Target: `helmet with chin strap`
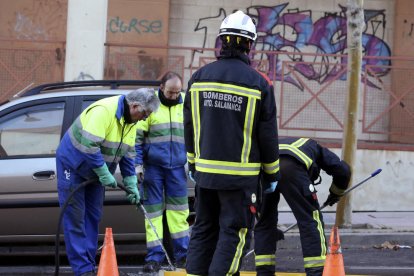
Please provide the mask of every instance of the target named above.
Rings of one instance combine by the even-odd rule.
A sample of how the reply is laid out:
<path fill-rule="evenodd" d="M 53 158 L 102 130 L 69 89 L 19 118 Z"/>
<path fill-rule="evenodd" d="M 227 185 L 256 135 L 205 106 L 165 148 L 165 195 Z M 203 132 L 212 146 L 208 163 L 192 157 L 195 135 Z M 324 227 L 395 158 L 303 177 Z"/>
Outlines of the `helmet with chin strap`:
<path fill-rule="evenodd" d="M 219 36 L 228 35 L 233 35 L 245 37 L 253 41 L 257 38 L 256 27 L 253 21 L 249 16 L 242 12 L 243 11 L 238 10 L 237 12 L 231 14 L 225 18 L 221 24 L 219 32 Z"/>

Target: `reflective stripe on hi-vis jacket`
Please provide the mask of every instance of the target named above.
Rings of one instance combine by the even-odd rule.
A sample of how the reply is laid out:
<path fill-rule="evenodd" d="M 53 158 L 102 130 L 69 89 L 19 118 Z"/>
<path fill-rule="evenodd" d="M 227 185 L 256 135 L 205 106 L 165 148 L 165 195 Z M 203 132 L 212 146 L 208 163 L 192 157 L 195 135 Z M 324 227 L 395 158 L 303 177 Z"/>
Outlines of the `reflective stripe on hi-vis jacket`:
<path fill-rule="evenodd" d="M 301 152 L 300 147 L 304 145 L 309 139 L 305 138 L 301 138 L 290 144 L 279 144 L 279 149 L 282 153 L 282 150 L 287 150 L 291 152 L 301 161 L 306 165 L 307 169 L 309 169 L 314 161 L 309 157 L 302 151 Z"/>
<path fill-rule="evenodd" d="M 277 113 L 272 82 L 251 67 L 247 56 L 242 55 L 237 57 L 227 58 L 223 57 L 202 67 L 193 74 L 188 84 L 188 88 L 184 104 L 184 135 L 187 154 L 187 159 L 190 169 L 195 170 L 195 177 L 200 187 L 212 189 L 234 189 L 252 187 L 257 184 L 261 171 L 266 181 L 275 181 L 279 179 L 279 155 L 276 112 Z"/>
<path fill-rule="evenodd" d="M 258 175 L 262 166 L 262 164 L 257 162 L 251 162 L 249 157 L 251 152 L 253 124 L 255 117 L 256 101 L 260 100 L 261 94 L 260 90 L 241 87 L 234 85 L 211 82 L 207 83 L 202 82 L 193 84 L 190 90 L 191 96 L 192 117 L 194 128 L 195 154 L 187 153 L 189 164 L 193 159 L 193 155 L 197 171 L 208 173 L 214 173 L 232 175 Z M 245 113 L 242 114 L 244 122 L 242 137 L 242 141 L 239 159 L 239 162 L 232 162 L 216 160 L 208 160 L 200 157 L 200 136 L 201 132 L 200 99 L 200 93 L 204 93 L 205 105 L 213 104 L 213 102 L 206 101 L 206 98 L 213 100 L 219 100 L 215 102 L 216 107 L 229 110 L 238 111 L 242 111 L 242 96 L 247 100 Z M 279 171 L 279 159 L 271 163 L 263 165 L 264 172 L 271 174 Z"/>
<path fill-rule="evenodd" d="M 120 166 L 123 176 L 135 175 L 134 163 L 135 153 L 136 124 L 126 124 L 123 117 L 124 107 L 124 96 L 114 96 L 97 101 L 84 110 L 74 122 L 63 138 L 59 148 L 60 152 L 64 155 L 65 160 L 75 168 L 79 167 L 79 170 L 89 170 L 103 166 L 105 162 L 113 174 L 117 165 L 120 161 Z M 80 168 L 81 162 L 85 162 L 88 166 Z"/>
<path fill-rule="evenodd" d="M 137 153 L 136 164 L 143 164 L 143 163 L 160 166 L 166 168 L 172 168 L 184 166 L 187 161 L 184 140 L 183 113 L 183 100 L 186 94 L 182 93 L 180 95 L 180 101 L 178 104 L 171 106 L 167 106 L 161 103 L 159 109 L 151 114 L 145 121 L 138 122 L 137 127 L 137 131 L 136 144 L 135 148 Z M 160 90 L 154 93 L 163 93 Z"/>

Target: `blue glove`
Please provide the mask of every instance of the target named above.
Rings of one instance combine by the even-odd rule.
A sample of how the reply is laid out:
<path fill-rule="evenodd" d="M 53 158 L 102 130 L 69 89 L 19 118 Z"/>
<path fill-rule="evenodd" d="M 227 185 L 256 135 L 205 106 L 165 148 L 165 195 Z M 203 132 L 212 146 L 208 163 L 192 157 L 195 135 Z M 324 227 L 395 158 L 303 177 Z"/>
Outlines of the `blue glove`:
<path fill-rule="evenodd" d="M 135 175 L 131 176 L 128 176 L 122 179 L 125 186 L 130 192 L 127 196 L 128 199 L 131 203 L 132 204 L 138 205 L 140 202 L 140 195 L 138 190 L 137 181 L 137 176 Z"/>
<path fill-rule="evenodd" d="M 115 179 L 111 173 L 110 172 L 106 164 L 104 164 L 104 165 L 98 168 L 93 169 L 93 170 L 97 175 L 101 184 L 106 187 L 110 187 L 115 188 L 117 187 L 117 183 Z"/>
<path fill-rule="evenodd" d="M 188 176 L 193 183 L 196 184 L 196 182 L 194 178 L 194 175 L 192 171 L 189 171 L 188 174 Z"/>
<path fill-rule="evenodd" d="M 272 182 L 268 182 L 264 184 L 266 185 L 263 186 L 263 191 L 265 194 L 269 194 L 274 192 L 276 189 L 278 182 L 276 181 Z"/>

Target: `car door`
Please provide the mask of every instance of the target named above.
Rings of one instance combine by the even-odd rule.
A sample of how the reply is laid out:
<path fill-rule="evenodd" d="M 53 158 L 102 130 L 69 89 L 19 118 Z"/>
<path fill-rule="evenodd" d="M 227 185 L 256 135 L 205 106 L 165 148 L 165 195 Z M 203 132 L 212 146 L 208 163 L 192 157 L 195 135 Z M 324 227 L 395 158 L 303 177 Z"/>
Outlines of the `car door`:
<path fill-rule="evenodd" d="M 65 123 L 72 115 L 73 111 L 72 97 L 59 97 L 61 98 L 42 99 L 25 102 L 10 106 L 6 109 L 0 111 L 0 220 L 3 224 L 0 228 L 0 239 L 7 235 L 46 235 L 55 233 L 57 227 L 51 227 L 51 221 L 57 221 L 59 211 L 57 199 L 55 160 L 55 153 L 61 137 Z"/>

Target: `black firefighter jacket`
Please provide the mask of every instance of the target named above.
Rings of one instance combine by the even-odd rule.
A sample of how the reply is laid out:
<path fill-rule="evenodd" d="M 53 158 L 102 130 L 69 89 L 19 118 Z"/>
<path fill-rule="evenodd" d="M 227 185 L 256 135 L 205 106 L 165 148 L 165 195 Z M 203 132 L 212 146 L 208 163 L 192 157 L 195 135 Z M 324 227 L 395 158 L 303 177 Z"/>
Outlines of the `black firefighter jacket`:
<path fill-rule="evenodd" d="M 307 138 L 292 138 L 283 138 L 279 139 L 279 149 L 281 158 L 287 155 L 292 156 L 305 166 L 308 171 L 309 176 L 312 182 L 315 182 L 319 177 L 321 169 L 325 171 L 327 174 L 332 176 L 332 184 L 330 188 L 330 192 L 341 196 L 348 186 L 351 175 L 351 171 L 349 166 L 346 162 L 342 160 L 334 153 L 328 149 L 320 145 L 314 140 Z"/>
<path fill-rule="evenodd" d="M 266 181 L 275 181 L 279 179 L 278 133 L 277 132 L 276 107 L 272 84 L 269 79 L 254 69 L 250 67 L 248 57 L 244 55 L 239 57 L 221 57 L 216 61 L 201 68 L 190 79 L 184 105 L 184 131 L 188 162 L 190 170 L 195 167 L 195 177 L 197 184 L 204 188 L 229 190 L 233 189 L 252 188 L 258 184 L 259 174 L 263 171 L 263 176 Z"/>

